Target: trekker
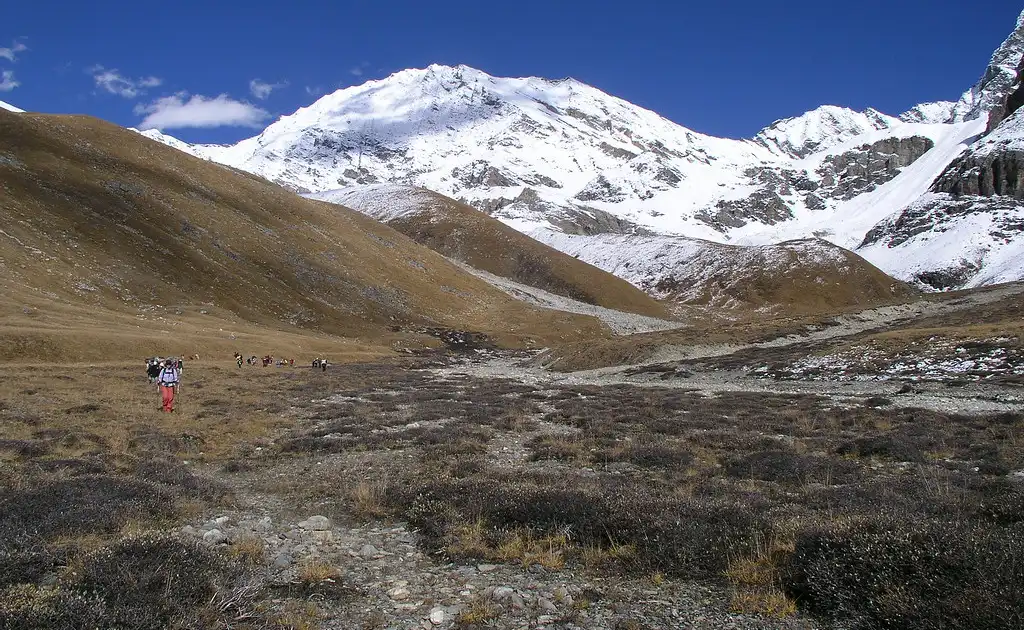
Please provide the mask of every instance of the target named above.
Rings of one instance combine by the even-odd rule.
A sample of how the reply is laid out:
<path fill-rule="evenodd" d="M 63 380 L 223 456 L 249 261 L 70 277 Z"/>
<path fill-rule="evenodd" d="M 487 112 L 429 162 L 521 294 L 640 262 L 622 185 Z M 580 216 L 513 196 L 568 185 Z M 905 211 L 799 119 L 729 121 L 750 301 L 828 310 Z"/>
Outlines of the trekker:
<path fill-rule="evenodd" d="M 147 361 L 147 375 L 150 383 L 154 383 L 160 371 L 160 365 L 158 359 L 152 358 Z"/>
<path fill-rule="evenodd" d="M 176 366 L 176 362 L 172 359 L 167 359 L 157 378 L 158 387 L 161 393 L 163 411 L 168 412 L 173 412 L 175 394 L 179 386 L 180 372 Z"/>

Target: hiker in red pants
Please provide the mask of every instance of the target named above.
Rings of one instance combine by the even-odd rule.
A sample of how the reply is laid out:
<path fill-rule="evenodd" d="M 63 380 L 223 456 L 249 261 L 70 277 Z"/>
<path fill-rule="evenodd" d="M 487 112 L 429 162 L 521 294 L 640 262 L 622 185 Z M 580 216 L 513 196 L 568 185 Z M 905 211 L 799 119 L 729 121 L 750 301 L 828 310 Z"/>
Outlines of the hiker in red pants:
<path fill-rule="evenodd" d="M 162 401 L 162 409 L 166 412 L 173 412 L 174 408 L 174 397 L 179 384 L 180 373 L 176 366 L 176 362 L 172 359 L 167 359 L 157 378 L 157 382 L 161 393 Z"/>

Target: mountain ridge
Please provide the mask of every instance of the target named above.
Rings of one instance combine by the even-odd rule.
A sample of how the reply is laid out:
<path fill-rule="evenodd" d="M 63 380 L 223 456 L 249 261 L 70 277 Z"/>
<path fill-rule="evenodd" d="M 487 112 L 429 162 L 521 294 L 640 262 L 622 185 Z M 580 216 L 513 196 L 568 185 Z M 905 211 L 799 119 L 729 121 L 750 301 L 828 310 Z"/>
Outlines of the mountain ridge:
<path fill-rule="evenodd" d="M 846 248 L 864 247 L 863 255 L 888 273 L 928 289 L 938 288 L 919 275 L 961 264 L 922 238 L 911 242 L 919 250 L 915 266 L 864 241 L 873 228 L 890 223 L 924 194 L 951 163 L 1004 119 L 1024 51 L 1024 19 L 997 50 L 979 82 L 954 102 L 922 103 L 897 116 L 828 105 L 773 123 L 749 139 L 716 138 L 702 134 L 573 79 L 499 78 L 465 66 L 412 69 L 337 91 L 274 122 L 258 135 L 230 146 L 177 146 L 200 156 L 246 170 L 304 194 L 384 182 L 424 187 L 476 207 L 524 233 L 542 228 L 570 234 L 619 233 L 683 236 L 723 243 L 762 245 L 803 238 L 823 238 Z M 981 277 L 985 256 L 1000 257 L 1005 242 L 989 238 L 976 273 L 963 278 L 962 287 Z M 173 144 L 175 139 L 149 132 L 155 139 Z M 1024 264 L 1010 275 L 1024 277 Z"/>

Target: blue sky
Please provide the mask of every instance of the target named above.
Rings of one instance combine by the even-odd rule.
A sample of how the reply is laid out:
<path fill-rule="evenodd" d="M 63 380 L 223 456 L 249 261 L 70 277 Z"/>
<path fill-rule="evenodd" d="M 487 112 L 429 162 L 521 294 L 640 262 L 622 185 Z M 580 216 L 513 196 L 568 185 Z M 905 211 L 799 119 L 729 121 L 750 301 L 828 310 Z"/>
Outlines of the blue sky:
<path fill-rule="evenodd" d="M 802 0 L 774 3 L 752 0 L 689 1 L 521 0 L 515 2 L 366 0 L 277 2 L 221 0 L 161 2 L 159 8 L 145 8 L 148 3 L 111 1 L 53 3 L 45 1 L 5 2 L 0 23 L 0 99 L 32 111 L 91 114 L 130 127 L 146 121 L 190 142 L 229 142 L 250 136 L 277 117 L 312 102 L 319 94 L 428 63 L 466 64 L 499 76 L 572 77 L 650 109 L 694 130 L 719 136 L 746 137 L 779 118 L 797 115 L 824 103 L 897 114 L 920 102 L 956 98 L 979 78 L 991 54 L 1013 28 L 1022 5 L 1004 0 L 864 0 L 842 3 Z"/>

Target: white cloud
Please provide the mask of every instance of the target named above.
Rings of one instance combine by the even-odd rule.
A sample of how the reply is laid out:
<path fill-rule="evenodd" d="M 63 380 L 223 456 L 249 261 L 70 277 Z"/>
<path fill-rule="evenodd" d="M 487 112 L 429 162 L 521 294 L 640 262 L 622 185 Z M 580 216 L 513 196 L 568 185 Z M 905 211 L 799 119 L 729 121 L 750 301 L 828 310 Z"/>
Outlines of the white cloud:
<path fill-rule="evenodd" d="M 271 115 L 267 111 L 248 103 L 235 100 L 224 94 L 212 98 L 199 95 L 190 96 L 185 91 L 177 94 L 160 98 L 148 105 L 138 104 L 134 110 L 137 115 L 147 114 L 138 126 L 142 129 L 205 128 L 231 126 L 258 127 Z"/>
<path fill-rule="evenodd" d="M 249 86 L 251 94 L 256 98 L 262 100 L 266 99 L 274 90 L 289 86 L 287 81 L 279 83 L 270 83 L 264 82 L 259 79 L 254 79 L 250 81 Z"/>
<path fill-rule="evenodd" d="M 0 75 L 0 92 L 7 92 L 16 88 L 21 84 L 17 80 L 16 82 L 13 71 L 3 71 Z"/>
<path fill-rule="evenodd" d="M 112 94 L 131 99 L 144 94 L 148 88 L 156 87 L 162 84 L 162 79 L 152 76 L 135 79 L 124 76 L 116 69 L 107 69 L 100 65 L 96 65 L 87 70 L 93 77 L 96 86 Z"/>
<path fill-rule="evenodd" d="M 369 66 L 369 62 L 363 61 L 359 65 L 352 68 L 348 71 L 354 76 L 359 77 L 363 76 L 365 68 Z"/>
<path fill-rule="evenodd" d="M 22 42 L 15 41 L 10 48 L 4 48 L 0 47 L 0 58 L 4 58 L 11 62 L 15 62 L 18 53 L 19 53 L 29 49 Z"/>
<path fill-rule="evenodd" d="M 313 87 L 309 86 L 305 86 L 305 92 L 309 95 L 314 96 L 318 96 L 324 94 L 324 90 L 322 86 L 317 86 Z"/>

